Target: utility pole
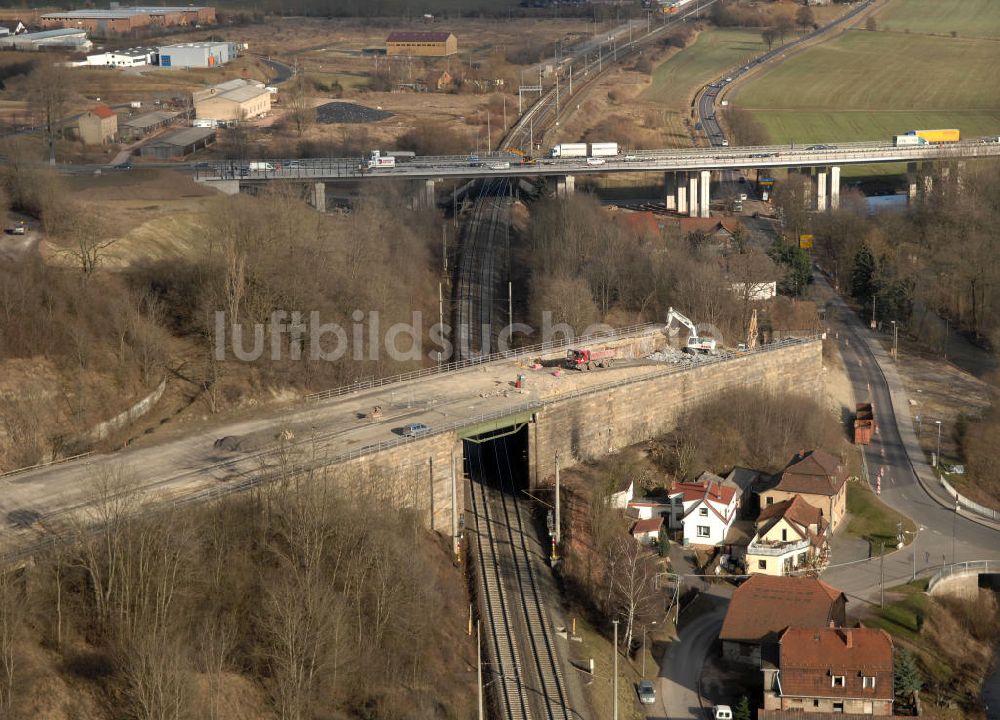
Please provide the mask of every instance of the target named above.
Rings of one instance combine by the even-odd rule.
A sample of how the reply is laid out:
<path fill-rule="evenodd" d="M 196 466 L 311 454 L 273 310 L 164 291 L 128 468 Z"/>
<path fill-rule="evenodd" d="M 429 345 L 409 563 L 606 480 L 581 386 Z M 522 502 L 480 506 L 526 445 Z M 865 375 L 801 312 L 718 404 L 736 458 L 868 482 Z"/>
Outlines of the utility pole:
<path fill-rule="evenodd" d="M 573 92 L 572 86 L 573 78 L 573 71 L 572 64 L 570 64 L 568 69 L 569 79 L 569 95 L 571 96 Z"/>
<path fill-rule="evenodd" d="M 559 75 L 556 71 L 555 78 L 555 87 L 556 93 L 555 97 L 556 109 L 556 124 L 558 124 L 559 112 L 560 101 L 559 86 Z"/>
<path fill-rule="evenodd" d="M 613 621 L 614 632 L 613 649 L 614 656 L 613 669 L 613 720 L 618 720 L 618 651 L 617 647 L 618 639 L 618 625 L 619 621 L 617 619 Z"/>
<path fill-rule="evenodd" d="M 560 477 L 559 454 L 556 452 L 555 459 L 555 513 L 552 560 L 558 560 L 558 548 L 561 542 L 560 493 Z"/>
<path fill-rule="evenodd" d="M 503 103 L 503 124 L 505 131 L 507 127 L 506 99 L 506 93 L 502 95 Z"/>
<path fill-rule="evenodd" d="M 457 564 L 459 557 L 458 523 L 457 508 L 457 483 L 454 451 L 452 451 L 451 460 L 451 511 L 453 550 L 453 554 Z"/>
<path fill-rule="evenodd" d="M 439 282 L 439 329 L 443 332 L 444 325 L 443 320 L 443 290 L 442 283 Z M 440 365 L 443 361 L 443 353 L 440 349 L 438 352 L 438 362 Z"/>
<path fill-rule="evenodd" d="M 447 275 L 448 271 L 447 238 L 447 227 L 446 223 L 442 225 L 442 241 L 443 263 L 443 272 Z"/>
<path fill-rule="evenodd" d="M 487 151 L 488 153 L 492 152 L 491 130 L 491 126 L 490 113 L 487 109 L 487 125 L 488 143 L 488 147 Z"/>
<path fill-rule="evenodd" d="M 480 620 L 477 619 L 476 627 L 477 629 L 477 651 L 478 705 L 478 720 L 484 720 L 484 705 L 483 692 L 482 669 L 482 660 L 481 637 Z"/>
<path fill-rule="evenodd" d="M 512 282 L 508 280 L 508 323 L 511 329 L 513 325 L 512 304 Z"/>

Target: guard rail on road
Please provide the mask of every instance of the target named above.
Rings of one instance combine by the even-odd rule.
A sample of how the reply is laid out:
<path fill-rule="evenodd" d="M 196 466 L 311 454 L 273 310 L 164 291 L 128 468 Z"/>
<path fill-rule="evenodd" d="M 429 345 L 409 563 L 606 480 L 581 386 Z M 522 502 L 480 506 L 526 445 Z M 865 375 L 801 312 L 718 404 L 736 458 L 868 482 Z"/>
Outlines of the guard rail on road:
<path fill-rule="evenodd" d="M 943 568 L 934 574 L 930 579 L 928 583 L 927 592 L 931 592 L 936 585 L 943 580 L 955 576 L 959 576 L 969 574 L 980 574 L 989 572 L 990 565 L 989 561 L 967 561 L 950 565 Z M 998 564 L 994 563 L 994 571 Z"/>

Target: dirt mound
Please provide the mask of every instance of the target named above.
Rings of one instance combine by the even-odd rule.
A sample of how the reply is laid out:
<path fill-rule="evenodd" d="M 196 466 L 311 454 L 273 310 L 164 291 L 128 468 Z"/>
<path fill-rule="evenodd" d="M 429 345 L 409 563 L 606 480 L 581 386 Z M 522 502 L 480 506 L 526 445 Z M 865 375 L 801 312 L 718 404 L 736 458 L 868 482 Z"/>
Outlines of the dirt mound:
<path fill-rule="evenodd" d="M 318 122 L 327 124 L 340 123 L 368 123 L 375 122 L 392 117 L 393 113 L 379 109 L 375 109 L 349 102 L 330 102 L 316 108 Z"/>

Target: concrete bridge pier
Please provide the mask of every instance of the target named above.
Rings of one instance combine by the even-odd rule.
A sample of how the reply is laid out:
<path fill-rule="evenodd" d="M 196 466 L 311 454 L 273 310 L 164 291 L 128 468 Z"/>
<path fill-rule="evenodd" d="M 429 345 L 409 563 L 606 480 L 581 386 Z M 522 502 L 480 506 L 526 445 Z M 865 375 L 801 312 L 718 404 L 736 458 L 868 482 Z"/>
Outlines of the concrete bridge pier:
<path fill-rule="evenodd" d="M 840 180 L 841 168 L 838 166 L 831 166 L 829 170 L 830 198 L 830 209 L 835 210 L 839 209 L 840 205 Z"/>
<path fill-rule="evenodd" d="M 429 179 L 422 181 L 422 185 L 418 186 L 417 196 L 415 204 L 415 207 L 433 209 L 436 205 L 435 181 Z"/>
<path fill-rule="evenodd" d="M 664 185 L 665 209 L 669 211 L 673 210 L 677 210 L 677 199 L 678 193 L 676 173 L 670 172 L 664 173 Z"/>
<path fill-rule="evenodd" d="M 827 172 L 823 169 L 818 169 L 816 176 L 817 199 L 816 208 L 818 212 L 824 212 L 827 208 Z"/>
<path fill-rule="evenodd" d="M 700 213 L 700 217 L 706 218 L 710 217 L 710 207 L 711 171 L 704 170 L 700 172 L 700 200 L 699 205 Z"/>
<path fill-rule="evenodd" d="M 575 192 L 575 176 L 570 175 L 556 176 L 556 196 L 560 198 L 567 198 L 572 196 Z"/>
<path fill-rule="evenodd" d="M 808 176 L 815 175 L 816 197 L 816 211 L 837 210 L 840 205 L 840 166 L 832 166 L 830 167 L 804 168 L 802 172 Z"/>
<path fill-rule="evenodd" d="M 699 203 L 698 180 L 698 173 L 689 173 L 687 178 L 689 189 L 689 217 L 699 217 Z"/>
<path fill-rule="evenodd" d="M 688 213 L 687 189 L 684 175 L 676 178 L 676 212 L 683 215 Z"/>
<path fill-rule="evenodd" d="M 313 185 L 312 194 L 312 204 L 315 209 L 321 213 L 325 213 L 327 208 L 326 201 L 326 185 L 322 182 L 318 182 Z"/>

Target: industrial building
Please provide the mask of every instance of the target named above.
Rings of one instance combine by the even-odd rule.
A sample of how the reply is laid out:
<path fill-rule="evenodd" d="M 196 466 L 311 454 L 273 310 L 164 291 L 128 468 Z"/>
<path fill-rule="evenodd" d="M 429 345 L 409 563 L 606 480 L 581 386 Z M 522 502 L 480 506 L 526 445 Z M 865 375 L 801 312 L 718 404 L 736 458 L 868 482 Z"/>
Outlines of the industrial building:
<path fill-rule="evenodd" d="M 386 39 L 386 48 L 388 56 L 410 56 L 443 57 L 458 53 L 457 38 L 453 33 L 445 32 L 408 31 L 406 32 L 393 32 Z"/>
<path fill-rule="evenodd" d="M 109 107 L 105 105 L 97 105 L 81 115 L 78 121 L 78 131 L 80 139 L 87 145 L 101 145 L 114 142 L 118 133 L 118 123 L 117 114 Z"/>
<path fill-rule="evenodd" d="M 258 117 L 270 112 L 272 94 L 263 84 L 253 81 L 236 79 L 193 93 L 196 118 L 224 122 L 240 121 Z"/>
<path fill-rule="evenodd" d="M 84 62 L 78 65 L 109 67 L 132 67 L 153 64 L 157 51 L 153 48 L 140 47 L 121 50 L 115 50 L 89 55 Z"/>
<path fill-rule="evenodd" d="M 162 46 L 158 47 L 159 63 L 160 67 L 181 68 L 206 68 L 220 66 L 238 57 L 240 44 L 228 42 L 216 42 L 204 41 Z"/>
<path fill-rule="evenodd" d="M 177 117 L 179 113 L 166 111 L 154 111 L 131 118 L 120 123 L 120 135 L 124 141 L 134 141 L 171 124 Z"/>
<path fill-rule="evenodd" d="M 84 29 L 100 35 L 123 34 L 148 26 L 165 27 L 215 24 L 215 8 L 202 6 L 150 7 L 123 7 L 113 2 L 107 10 L 95 10 L 85 9 L 43 14 L 40 19 L 43 28 L 71 28 Z"/>
<path fill-rule="evenodd" d="M 86 30 L 68 29 L 55 29 L 32 33 L 27 33 L 16 35 L 0 36 L 0 48 L 20 50 L 39 50 L 54 49 L 86 52 L 93 48 L 93 44 L 87 37 Z"/>
<path fill-rule="evenodd" d="M 151 157 L 159 159 L 171 159 L 187 156 L 216 142 L 216 133 L 214 129 L 193 127 L 181 129 L 150 141 L 139 148 L 139 152 L 142 157 Z"/>

